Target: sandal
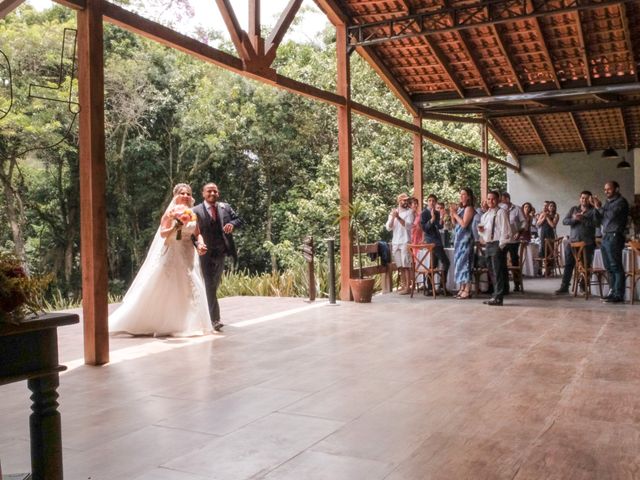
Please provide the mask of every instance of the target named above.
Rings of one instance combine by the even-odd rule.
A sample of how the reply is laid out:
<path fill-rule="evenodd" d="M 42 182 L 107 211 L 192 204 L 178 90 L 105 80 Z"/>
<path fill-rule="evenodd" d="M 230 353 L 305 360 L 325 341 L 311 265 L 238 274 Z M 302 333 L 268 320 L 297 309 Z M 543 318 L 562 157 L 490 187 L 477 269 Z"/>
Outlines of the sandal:
<path fill-rule="evenodd" d="M 458 294 L 456 297 L 456 298 L 461 299 L 470 299 L 472 296 L 470 292 L 463 291 L 463 292 Z"/>

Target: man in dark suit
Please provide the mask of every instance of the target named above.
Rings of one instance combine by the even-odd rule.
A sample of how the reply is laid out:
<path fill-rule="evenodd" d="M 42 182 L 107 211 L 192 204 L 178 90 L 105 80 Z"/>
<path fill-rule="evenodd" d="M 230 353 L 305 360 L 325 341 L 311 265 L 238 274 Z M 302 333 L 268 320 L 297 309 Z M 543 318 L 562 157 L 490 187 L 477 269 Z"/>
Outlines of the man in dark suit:
<path fill-rule="evenodd" d="M 206 183 L 203 188 L 202 193 L 204 201 L 193 208 L 197 218 L 199 236 L 193 240 L 200 256 L 200 263 L 204 279 L 211 322 L 215 330 L 219 332 L 224 325 L 220 320 L 220 311 L 217 296 L 217 290 L 224 270 L 225 256 L 230 256 L 237 262 L 237 253 L 232 233 L 237 227 L 241 227 L 244 223 L 228 204 L 219 201 L 220 194 L 217 185 L 213 183 Z"/>

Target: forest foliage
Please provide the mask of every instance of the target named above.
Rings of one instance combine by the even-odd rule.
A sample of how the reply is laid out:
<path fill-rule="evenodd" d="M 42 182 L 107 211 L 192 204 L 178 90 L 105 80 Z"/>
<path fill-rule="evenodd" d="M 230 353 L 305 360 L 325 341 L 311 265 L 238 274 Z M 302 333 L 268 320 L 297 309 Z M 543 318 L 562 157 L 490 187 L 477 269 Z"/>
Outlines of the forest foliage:
<path fill-rule="evenodd" d="M 105 107 L 108 225 L 108 268 L 112 293 L 121 293 L 128 286 L 140 266 L 176 182 L 192 184 L 197 201 L 202 184 L 215 180 L 223 196 L 246 221 L 246 227 L 237 236 L 241 270 L 250 274 L 283 272 L 300 264 L 299 246 L 303 237 L 312 235 L 323 250 L 322 239 L 337 236 L 338 173 L 336 108 L 247 79 L 107 24 L 105 28 Z M 8 59 L 12 75 L 0 54 L 0 225 L 0 249 L 16 251 L 31 271 L 54 273 L 56 295 L 79 296 L 81 284 L 79 253 L 80 222 L 76 88 L 73 67 L 73 42 L 61 49 L 65 27 L 71 35 L 76 24 L 73 12 L 58 5 L 40 12 L 24 5 L 0 22 L 0 49 Z M 398 192 L 412 192 L 412 137 L 406 132 L 354 115 L 353 177 L 355 198 L 367 205 L 368 241 L 385 238 L 384 222 Z M 279 73 L 331 91 L 335 88 L 335 34 L 329 28 L 313 43 L 283 42 L 274 63 Z M 447 201 L 454 201 L 461 186 L 479 190 L 479 160 L 424 141 L 424 193 L 434 192 Z M 364 60 L 352 55 L 353 99 L 407 120 L 402 106 Z M 480 149 L 478 125 L 425 122 L 425 128 L 448 139 Z M 492 186 L 503 187 L 507 178 L 503 167 L 490 166 Z M 491 141 L 491 153 L 499 157 L 505 154 Z M 222 47 L 233 53 L 231 44 Z"/>

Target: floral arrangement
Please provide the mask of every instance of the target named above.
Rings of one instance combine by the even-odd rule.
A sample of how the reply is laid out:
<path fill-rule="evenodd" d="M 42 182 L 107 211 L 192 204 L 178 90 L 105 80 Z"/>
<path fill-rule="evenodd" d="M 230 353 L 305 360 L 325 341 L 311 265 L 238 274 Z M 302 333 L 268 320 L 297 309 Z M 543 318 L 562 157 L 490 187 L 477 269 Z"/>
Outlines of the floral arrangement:
<path fill-rule="evenodd" d="M 177 229 L 176 235 L 176 239 L 181 241 L 182 234 L 182 230 L 180 227 L 192 221 L 196 221 L 197 218 L 194 212 L 189 208 L 183 205 L 179 205 L 174 207 L 171 214 L 175 220 Z"/>
<path fill-rule="evenodd" d="M 44 292 L 52 280 L 52 275 L 33 277 L 28 276 L 19 258 L 13 254 L 0 251 L 0 323 L 19 323 L 29 313 L 36 313 L 42 310 L 42 301 Z"/>

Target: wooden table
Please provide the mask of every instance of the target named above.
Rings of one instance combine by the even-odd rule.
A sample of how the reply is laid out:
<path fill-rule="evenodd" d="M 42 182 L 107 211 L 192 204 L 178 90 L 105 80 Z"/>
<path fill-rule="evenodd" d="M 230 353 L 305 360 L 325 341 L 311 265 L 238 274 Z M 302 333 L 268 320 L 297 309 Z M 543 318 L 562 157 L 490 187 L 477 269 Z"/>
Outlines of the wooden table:
<path fill-rule="evenodd" d="M 67 368 L 58 364 L 57 327 L 79 323 L 79 317 L 75 314 L 58 314 L 54 313 L 28 319 L 18 325 L 0 324 L 0 385 L 26 380 L 31 394 L 30 434 L 32 475 L 34 480 L 63 480 L 61 429 L 60 415 L 57 409 L 58 401 L 59 373 Z"/>

